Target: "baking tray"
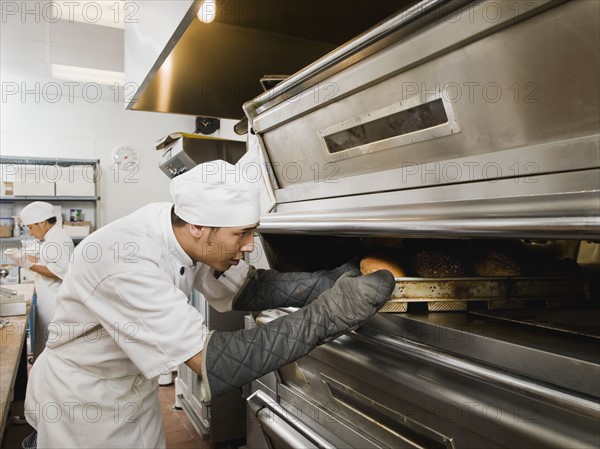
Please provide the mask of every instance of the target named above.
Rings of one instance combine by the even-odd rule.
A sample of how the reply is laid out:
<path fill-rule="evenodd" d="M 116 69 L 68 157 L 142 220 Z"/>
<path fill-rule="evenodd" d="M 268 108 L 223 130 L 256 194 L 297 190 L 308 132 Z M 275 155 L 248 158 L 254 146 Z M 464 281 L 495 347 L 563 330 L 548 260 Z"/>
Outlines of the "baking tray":
<path fill-rule="evenodd" d="M 557 301 L 590 300 L 589 285 L 589 279 L 578 277 L 471 277 L 449 278 L 406 278 L 396 278 L 396 285 L 390 300 L 379 311 L 386 313 L 407 312 L 409 303 L 426 303 L 429 311 L 467 311 L 467 303 L 471 301 L 485 301 L 489 310 L 521 309 L 526 301 L 544 301 L 556 305 Z"/>

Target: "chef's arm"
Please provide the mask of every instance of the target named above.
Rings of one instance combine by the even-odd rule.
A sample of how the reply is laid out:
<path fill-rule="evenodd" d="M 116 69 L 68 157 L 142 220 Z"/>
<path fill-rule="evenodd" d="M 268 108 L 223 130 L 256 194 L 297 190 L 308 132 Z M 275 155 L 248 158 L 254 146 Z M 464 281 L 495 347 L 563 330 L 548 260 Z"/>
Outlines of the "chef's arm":
<path fill-rule="evenodd" d="M 61 280 L 58 276 L 56 276 L 53 272 L 49 270 L 47 266 L 43 265 L 33 264 L 28 268 L 29 270 L 41 275 L 52 279 Z"/>
<path fill-rule="evenodd" d="M 201 351 L 195 355 L 184 363 L 191 369 L 197 374 L 201 376 L 202 376 L 202 351 Z"/>
<path fill-rule="evenodd" d="M 333 287 L 337 279 L 345 273 L 355 276 L 360 275 L 358 259 L 354 259 L 334 269 L 311 272 L 291 272 L 283 273 L 273 270 L 266 270 L 250 268 L 245 283 L 234 299 L 232 308 L 236 310 L 251 311 L 259 311 L 273 308 L 286 307 L 303 307 L 316 299 L 324 292 Z"/>
<path fill-rule="evenodd" d="M 391 296 L 395 283 L 393 275 L 388 270 L 381 270 L 366 276 L 353 277 L 344 274 L 332 287 L 306 306 L 258 327 L 230 332 L 210 332 L 205 339 L 203 351 L 196 356 L 200 358 L 202 377 L 200 384 L 199 399 L 205 403 L 210 403 L 211 399 L 237 389 L 248 383 L 305 355 L 317 346 L 331 341 L 344 333 L 357 327 L 373 315 Z"/>
<path fill-rule="evenodd" d="M 8 254 L 15 264 L 21 267 L 32 271 L 43 276 L 47 277 L 51 279 L 61 280 L 62 279 L 53 272 L 45 265 L 39 265 L 38 263 L 39 259 L 37 257 L 29 255 L 25 255 L 22 251 L 19 251 Z"/>

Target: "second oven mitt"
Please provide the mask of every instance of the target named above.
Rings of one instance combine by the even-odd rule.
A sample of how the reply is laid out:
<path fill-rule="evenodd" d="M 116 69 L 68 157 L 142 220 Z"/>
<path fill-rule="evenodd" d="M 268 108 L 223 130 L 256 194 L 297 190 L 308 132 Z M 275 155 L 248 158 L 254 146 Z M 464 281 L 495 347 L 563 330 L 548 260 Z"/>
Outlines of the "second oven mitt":
<path fill-rule="evenodd" d="M 207 403 L 212 399 L 222 395 L 287 364 L 305 355 L 317 346 L 331 341 L 342 334 L 357 327 L 376 313 L 379 308 L 389 300 L 395 285 L 393 274 L 386 270 L 381 270 L 366 276 L 352 277 L 344 274 L 331 289 L 324 292 L 312 303 L 285 316 L 276 319 L 260 327 L 230 332 L 212 332 L 206 339 L 203 351 L 201 393 L 201 399 Z"/>
<path fill-rule="evenodd" d="M 282 273 L 275 270 L 256 270 L 252 268 L 248 275 L 246 282 L 234 300 L 233 305 L 233 310 L 258 311 L 282 307 L 302 307 L 316 299 L 323 292 L 333 287 L 337 279 L 345 273 L 350 273 L 351 277 L 360 275 L 358 260 L 352 260 L 334 269 L 311 272 L 294 272 Z"/>

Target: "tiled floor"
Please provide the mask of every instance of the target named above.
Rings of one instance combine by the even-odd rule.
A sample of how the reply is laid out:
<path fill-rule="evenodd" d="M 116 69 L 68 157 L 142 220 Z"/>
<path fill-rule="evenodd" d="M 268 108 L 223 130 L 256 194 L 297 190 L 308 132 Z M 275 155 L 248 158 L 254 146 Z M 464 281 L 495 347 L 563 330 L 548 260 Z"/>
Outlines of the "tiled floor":
<path fill-rule="evenodd" d="M 217 449 L 217 447 L 202 439 L 189 420 L 183 411 L 174 409 L 175 399 L 175 391 L 174 384 L 167 386 L 161 386 L 159 390 L 159 398 L 161 403 L 167 443 L 167 449 Z M 20 449 L 22 440 L 34 430 L 26 423 L 9 422 L 2 443 L 1 449 Z M 16 401 L 11 406 L 11 416 L 22 416 L 22 410 L 23 406 L 22 401 Z"/>
<path fill-rule="evenodd" d="M 167 386 L 161 386 L 159 390 L 159 399 L 161 404 L 165 429 L 167 444 L 167 449 L 190 449 L 194 448 L 201 449 L 211 449 L 215 447 L 208 442 L 202 439 L 185 414 L 183 410 L 178 410 L 174 408 L 175 404 L 175 391 L 174 384 Z"/>

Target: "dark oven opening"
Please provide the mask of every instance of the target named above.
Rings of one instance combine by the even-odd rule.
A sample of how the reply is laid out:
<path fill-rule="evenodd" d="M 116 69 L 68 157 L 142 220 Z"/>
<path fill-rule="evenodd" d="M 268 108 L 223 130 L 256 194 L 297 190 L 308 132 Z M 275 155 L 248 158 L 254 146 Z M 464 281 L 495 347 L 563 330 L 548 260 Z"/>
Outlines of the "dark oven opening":
<path fill-rule="evenodd" d="M 358 329 L 314 350 L 309 355 L 279 370 L 275 391 L 297 410 L 321 410 L 319 424 L 347 442 L 348 447 L 444 447 L 463 448 L 488 447 L 594 447 L 597 441 L 598 390 L 600 322 L 599 292 L 600 252 L 597 243 L 573 240 L 473 239 L 408 239 L 365 236 L 347 237 L 300 234 L 261 234 L 260 241 L 271 268 L 283 271 L 328 269 L 371 253 L 395 259 L 406 268 L 406 277 L 397 278 L 391 304 Z M 435 268 L 442 257 L 451 257 L 461 270 L 447 277 L 423 263 L 423 253 L 435 256 L 424 259 Z"/>

